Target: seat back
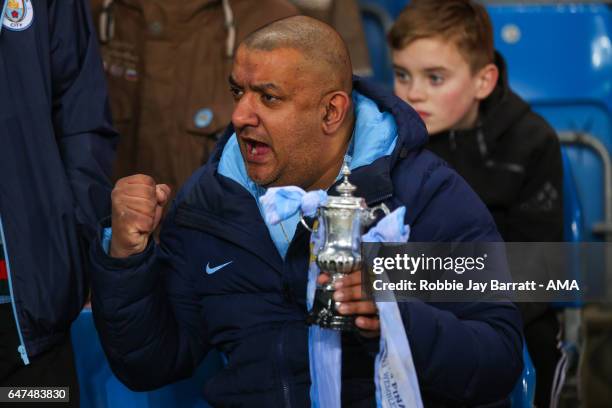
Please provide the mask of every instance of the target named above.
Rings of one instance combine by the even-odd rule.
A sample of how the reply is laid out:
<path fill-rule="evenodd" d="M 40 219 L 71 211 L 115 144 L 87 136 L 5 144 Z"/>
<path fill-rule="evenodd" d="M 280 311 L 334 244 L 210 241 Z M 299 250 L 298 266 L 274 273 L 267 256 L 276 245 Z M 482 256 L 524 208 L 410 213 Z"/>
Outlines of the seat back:
<path fill-rule="evenodd" d="M 562 154 L 563 170 L 563 193 L 564 227 L 564 238 L 566 242 L 574 244 L 568 244 L 568 251 L 566 254 L 571 274 L 568 278 L 580 280 L 580 270 L 581 264 L 580 249 L 577 243 L 583 241 L 585 230 L 582 209 L 573 172 L 572 165 L 569 156 L 569 152 L 575 147 L 567 146 L 563 146 L 561 150 Z M 560 308 L 576 308 L 584 306 L 577 292 L 575 301 L 555 302 L 553 307 Z"/>
<path fill-rule="evenodd" d="M 398 7 L 398 3 L 406 2 L 405 0 L 396 2 L 381 0 L 360 0 L 359 3 L 362 19 L 364 31 L 374 78 L 378 82 L 390 88 L 393 83 L 393 75 L 390 50 L 387 44 L 386 34 L 390 29 L 396 16 L 395 13 Z"/>
<path fill-rule="evenodd" d="M 534 401 L 536 381 L 536 375 L 535 368 L 532 361 L 524 341 L 523 350 L 523 359 L 524 367 L 520 378 L 510 396 L 511 404 L 512 408 L 532 408 Z"/>
<path fill-rule="evenodd" d="M 557 131 L 581 132 L 591 134 L 603 144 L 609 152 L 612 148 L 612 46 L 610 42 L 612 35 L 612 9 L 606 4 L 493 4 L 490 0 L 488 8 L 494 26 L 496 47 L 506 58 L 511 87 L 532 105 L 535 111 L 545 117 Z M 604 170 L 602 160 L 591 148 L 574 146 L 566 152 L 575 178 L 578 200 L 582 208 L 585 227 L 580 240 L 591 241 L 602 240 L 603 236 L 593 233 L 593 227 L 604 220 Z"/>
<path fill-rule="evenodd" d="M 72 326 L 71 332 L 80 391 L 80 408 L 112 408 L 116 407 L 147 408 L 179 407 L 190 408 L 206 408 L 210 407 L 202 397 L 203 384 L 216 372 L 222 368 L 222 362 L 218 353 L 212 351 L 206 358 L 191 378 L 148 392 L 135 392 L 128 389 L 115 377 L 110 368 L 101 346 L 92 318 L 91 309 L 85 308 Z"/>

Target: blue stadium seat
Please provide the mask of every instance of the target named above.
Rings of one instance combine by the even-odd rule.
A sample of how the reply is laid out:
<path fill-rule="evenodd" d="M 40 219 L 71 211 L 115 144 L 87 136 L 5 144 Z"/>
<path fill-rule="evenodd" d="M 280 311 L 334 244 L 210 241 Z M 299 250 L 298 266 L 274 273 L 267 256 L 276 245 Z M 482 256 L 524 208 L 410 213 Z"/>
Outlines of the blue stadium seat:
<path fill-rule="evenodd" d="M 576 182 L 568 152 L 572 148 L 567 146 L 563 146 L 562 151 L 563 169 L 564 173 L 563 180 L 563 194 L 564 216 L 564 237 L 566 242 L 579 242 L 583 241 L 584 229 L 584 223 L 581 204 L 579 200 Z"/>
<path fill-rule="evenodd" d="M 524 367 L 520 378 L 510 396 L 512 408 L 532 408 L 533 406 L 535 393 L 536 373 L 531 359 L 525 343 L 524 342 L 523 351 L 523 357 Z"/>
<path fill-rule="evenodd" d="M 393 75 L 390 50 L 387 44 L 386 34 L 396 18 L 404 7 L 408 4 L 409 0 L 359 0 L 364 31 L 368 48 L 373 74 L 372 78 L 381 84 L 391 88 L 393 84 Z"/>
<path fill-rule="evenodd" d="M 585 230 L 582 209 L 578 194 L 577 187 L 569 154 L 573 147 L 563 146 L 562 151 L 563 169 L 564 173 L 563 178 L 563 195 L 564 217 L 564 237 L 566 242 L 571 243 L 577 243 L 583 241 Z M 567 254 L 572 272 L 572 279 L 580 279 L 580 266 L 581 262 L 580 255 L 580 249 L 578 245 L 571 245 Z M 556 308 L 579 307 L 583 307 L 583 302 L 578 297 L 575 301 L 559 302 L 554 303 Z"/>
<path fill-rule="evenodd" d="M 373 73 L 372 77 L 382 84 L 390 88 L 393 82 L 393 76 L 390 51 L 386 41 L 386 33 L 390 28 L 395 18 L 390 14 L 388 5 L 378 3 L 384 3 L 384 2 L 369 0 L 359 0 L 360 7 L 364 32 L 366 40 Z"/>
<path fill-rule="evenodd" d="M 400 13 L 409 2 L 409 0 L 358 0 L 361 6 L 366 5 L 374 5 L 383 10 L 394 20 Z"/>
<path fill-rule="evenodd" d="M 222 362 L 218 353 L 211 351 L 192 378 L 149 392 L 133 392 L 123 385 L 112 373 L 102 349 L 93 322 L 91 310 L 85 308 L 72 326 L 72 337 L 77 370 L 80 386 L 81 408 L 112 408 L 119 407 L 142 408 L 182 407 L 187 408 L 210 408 L 201 395 L 204 382 L 222 367 Z"/>
<path fill-rule="evenodd" d="M 510 83 L 513 89 L 524 98 L 559 131 L 588 133 L 601 142 L 609 152 L 612 148 L 612 46 L 610 40 L 612 36 L 612 9 L 606 4 L 552 4 L 488 5 L 494 26 L 496 47 L 505 57 L 508 63 Z M 587 241 L 602 240 L 602 236 L 593 233 L 593 227 L 604 220 L 603 166 L 602 161 L 591 149 L 574 145 L 567 153 L 574 173 L 579 200 L 582 207 L 585 228 L 581 239 Z"/>

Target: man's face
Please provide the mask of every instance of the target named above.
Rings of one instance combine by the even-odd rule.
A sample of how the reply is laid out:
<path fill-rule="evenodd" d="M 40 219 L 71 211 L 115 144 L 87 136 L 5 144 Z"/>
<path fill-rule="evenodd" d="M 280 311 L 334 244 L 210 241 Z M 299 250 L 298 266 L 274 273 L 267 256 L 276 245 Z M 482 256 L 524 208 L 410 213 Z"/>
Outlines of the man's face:
<path fill-rule="evenodd" d="M 241 46 L 237 51 L 230 79 L 230 86 L 235 102 L 232 120 L 249 177 L 259 185 L 267 187 L 273 186 L 294 185 L 306 188 L 316 180 L 322 171 L 320 162 L 317 158 L 325 148 L 321 125 L 321 103 L 320 85 L 315 74 L 308 68 L 298 50 L 285 48 L 269 51 L 256 50 Z"/>
<path fill-rule="evenodd" d="M 394 86 L 395 94 L 408 103 L 415 109 L 425 123 L 429 134 L 433 134 L 452 129 L 464 129 L 473 127 L 477 119 L 479 102 L 477 95 L 477 76 L 473 75 L 469 65 L 460 53 L 454 43 L 437 38 L 422 38 L 414 41 L 402 50 L 393 52 L 394 78 Z"/>

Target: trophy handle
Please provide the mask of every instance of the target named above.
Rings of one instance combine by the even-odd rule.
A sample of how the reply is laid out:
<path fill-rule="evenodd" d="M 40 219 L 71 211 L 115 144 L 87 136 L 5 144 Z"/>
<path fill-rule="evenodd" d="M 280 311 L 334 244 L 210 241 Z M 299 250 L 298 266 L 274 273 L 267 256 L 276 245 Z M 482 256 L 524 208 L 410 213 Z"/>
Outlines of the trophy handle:
<path fill-rule="evenodd" d="M 382 211 L 385 215 L 389 215 L 391 212 L 390 210 L 389 212 L 389 207 L 386 206 L 385 203 L 381 203 L 381 204 L 371 208 L 370 211 L 370 218 L 371 216 L 373 220 L 374 218 L 374 214 L 376 214 L 376 211 Z"/>
<path fill-rule="evenodd" d="M 301 224 L 309 231 L 312 233 L 313 232 L 314 232 L 313 228 L 309 227 L 303 216 L 301 216 L 300 219 Z"/>
<path fill-rule="evenodd" d="M 385 216 L 390 214 L 390 210 L 389 209 L 384 203 L 381 203 L 380 205 L 373 207 L 369 210 L 369 214 L 368 214 L 370 222 L 374 222 L 376 218 L 375 219 L 375 214 L 378 210 L 383 212 Z"/>

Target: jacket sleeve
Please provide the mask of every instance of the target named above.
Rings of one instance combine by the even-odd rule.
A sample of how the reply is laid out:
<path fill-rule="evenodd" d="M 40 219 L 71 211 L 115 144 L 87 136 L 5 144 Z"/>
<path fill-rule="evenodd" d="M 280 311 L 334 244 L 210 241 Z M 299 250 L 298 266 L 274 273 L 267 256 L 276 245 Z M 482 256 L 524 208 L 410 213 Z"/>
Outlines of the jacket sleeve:
<path fill-rule="evenodd" d="M 515 306 L 509 302 L 468 302 L 428 303 L 416 301 L 398 303 L 412 352 L 422 392 L 428 400 L 456 406 L 485 404 L 505 399 L 514 387 L 523 368 L 521 318 Z M 443 164 L 438 164 L 423 183 L 413 208 L 416 217 L 411 220 L 411 241 L 476 242 L 501 242 L 493 220 L 484 205 L 463 179 Z"/>
<path fill-rule="evenodd" d="M 525 172 L 525 180 L 520 190 L 518 199 L 509 210 L 505 234 L 506 240 L 512 242 L 558 242 L 563 241 L 563 168 L 559 141 L 554 131 L 539 116 L 527 123 L 531 125 L 521 129 L 525 136 L 539 141 L 533 150 L 526 165 Z"/>
<path fill-rule="evenodd" d="M 150 390 L 190 376 L 209 350 L 206 333 L 200 318 L 200 308 L 194 285 L 185 267 L 184 237 L 171 221 L 173 211 L 167 214 L 159 246 L 152 239 L 144 252 L 125 259 L 110 258 L 102 249 L 99 237 L 90 248 L 90 261 L 92 272 L 92 307 L 95 324 L 104 350 L 114 374 L 131 389 L 137 391 Z"/>
<path fill-rule="evenodd" d="M 507 241 L 514 242 L 563 242 L 563 167 L 559 140 L 553 129 L 540 117 L 530 112 L 529 120 L 525 120 L 518 129 L 522 134 L 536 142 L 525 167 L 525 180 L 519 192 L 516 202 L 509 207 L 504 228 L 504 235 Z M 542 319 L 555 319 L 549 303 L 524 302 L 518 304 L 525 325 L 526 331 L 541 330 L 536 328 L 543 324 Z M 555 272 L 551 270 L 548 276 L 555 276 Z M 547 268 L 545 261 L 541 268 Z M 538 251 L 536 246 L 533 251 Z"/>
<path fill-rule="evenodd" d="M 90 15 L 88 0 L 52 0 L 48 2 L 49 18 L 52 88 L 52 120 L 66 174 L 76 201 L 77 220 L 84 228 L 88 236 L 93 238 L 96 222 L 110 213 L 110 176 L 117 136 L 112 127 L 105 80 L 97 42 Z"/>

